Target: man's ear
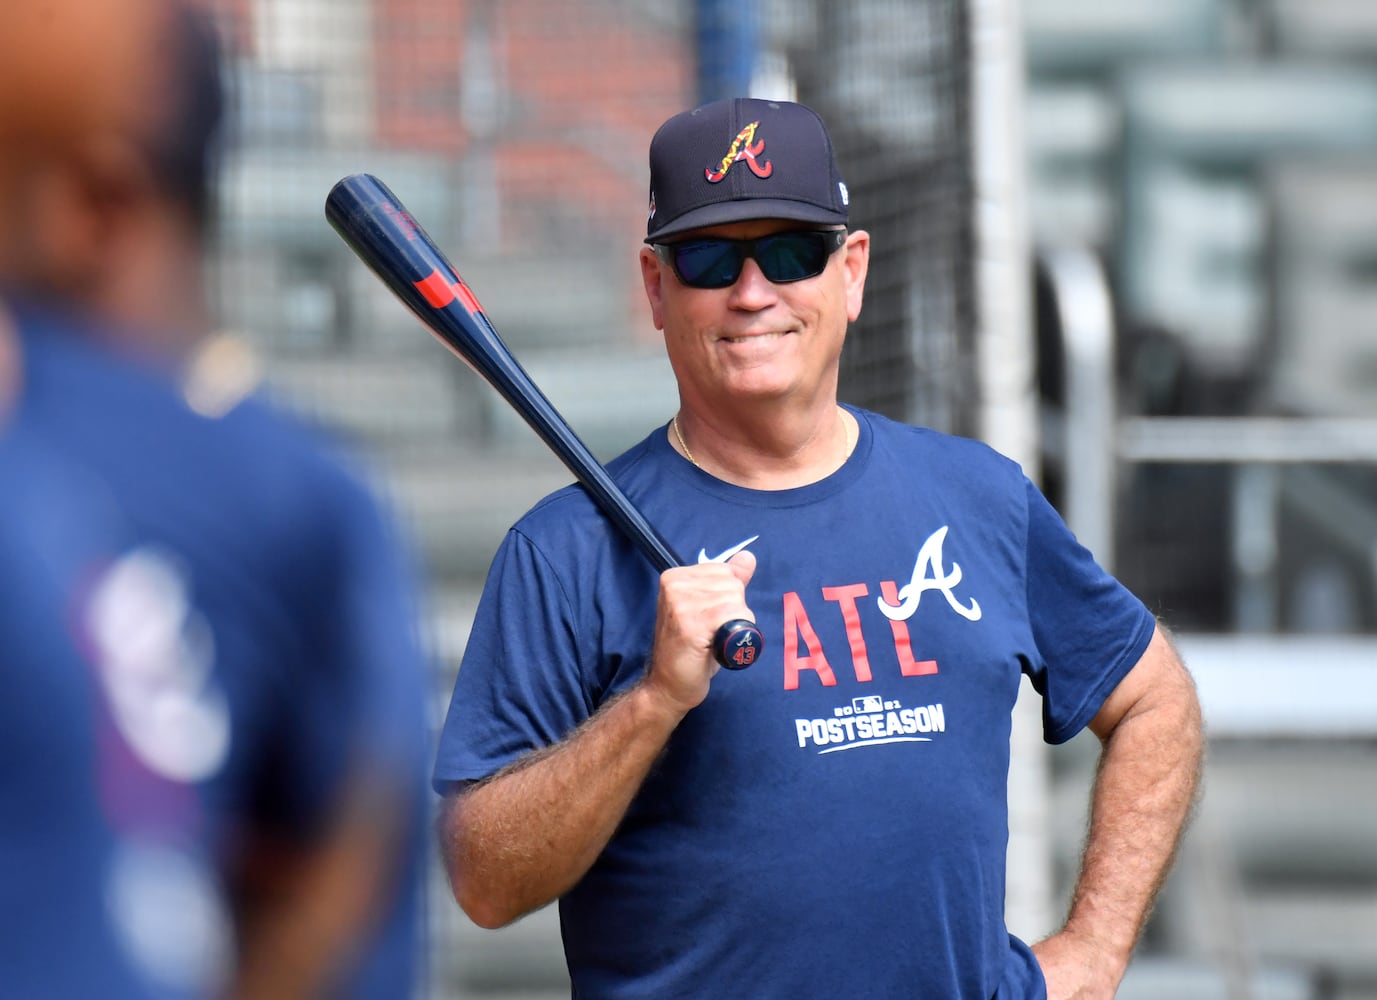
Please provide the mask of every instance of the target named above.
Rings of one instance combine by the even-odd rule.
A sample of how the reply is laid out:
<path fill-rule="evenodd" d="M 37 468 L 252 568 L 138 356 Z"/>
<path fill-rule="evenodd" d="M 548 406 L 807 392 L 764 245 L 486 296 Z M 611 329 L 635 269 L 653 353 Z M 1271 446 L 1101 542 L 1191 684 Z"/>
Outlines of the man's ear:
<path fill-rule="evenodd" d="M 864 230 L 857 230 L 849 233 L 846 245 L 846 256 L 844 262 L 848 320 L 855 323 L 861 313 L 865 281 L 867 276 L 870 246 L 869 233 Z"/>
<path fill-rule="evenodd" d="M 653 322 L 656 330 L 663 330 L 663 288 L 664 276 L 659 260 L 652 248 L 643 246 L 639 254 L 643 284 L 651 310 Z"/>

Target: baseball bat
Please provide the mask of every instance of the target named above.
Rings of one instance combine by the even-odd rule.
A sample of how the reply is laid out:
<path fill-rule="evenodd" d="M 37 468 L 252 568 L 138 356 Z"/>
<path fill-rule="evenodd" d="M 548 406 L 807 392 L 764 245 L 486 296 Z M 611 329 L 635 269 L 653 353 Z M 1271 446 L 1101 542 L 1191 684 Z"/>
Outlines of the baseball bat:
<path fill-rule="evenodd" d="M 325 201 L 325 217 L 347 245 L 442 343 L 479 373 L 511 405 L 581 483 L 607 517 L 632 541 L 660 573 L 684 563 L 626 496 L 517 361 L 489 321 L 477 299 L 449 261 L 392 192 L 376 177 L 360 172 L 336 182 Z M 715 660 L 728 669 L 743 669 L 753 663 L 763 646 L 763 636 L 754 623 L 736 618 L 719 626 L 711 644 Z"/>

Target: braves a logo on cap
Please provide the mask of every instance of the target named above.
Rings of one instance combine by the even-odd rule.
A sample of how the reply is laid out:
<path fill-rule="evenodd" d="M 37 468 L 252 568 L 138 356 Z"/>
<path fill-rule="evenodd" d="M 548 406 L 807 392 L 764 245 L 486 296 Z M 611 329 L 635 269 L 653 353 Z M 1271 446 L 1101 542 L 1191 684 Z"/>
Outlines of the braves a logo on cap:
<path fill-rule="evenodd" d="M 721 182 L 735 163 L 744 161 L 752 172 L 759 178 L 768 178 L 772 173 L 773 165 L 769 162 L 763 162 L 758 159 L 764 150 L 765 144 L 763 139 L 753 142 L 760 121 L 754 121 L 739 132 L 715 170 L 710 167 L 705 169 L 705 177 L 711 183 Z"/>

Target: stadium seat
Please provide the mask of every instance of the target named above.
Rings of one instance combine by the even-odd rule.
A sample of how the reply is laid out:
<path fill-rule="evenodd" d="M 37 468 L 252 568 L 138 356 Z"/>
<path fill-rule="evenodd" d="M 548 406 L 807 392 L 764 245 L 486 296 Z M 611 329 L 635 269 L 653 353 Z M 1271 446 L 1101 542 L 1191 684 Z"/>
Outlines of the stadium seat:
<path fill-rule="evenodd" d="M 1348 416 L 1377 416 L 1377 344 L 1371 336 L 1377 309 L 1377 152 L 1359 156 L 1303 156 L 1270 162 L 1261 180 L 1274 248 L 1269 258 L 1269 276 L 1275 304 L 1271 310 L 1269 403 L 1286 412 Z"/>
<path fill-rule="evenodd" d="M 1240 61 L 1221 63 L 1152 64 L 1127 69 L 1118 88 L 1125 118 L 1118 281 L 1126 309 L 1139 324 L 1156 324 L 1179 334 L 1196 363 L 1222 376 L 1244 376 L 1257 361 L 1266 307 L 1263 266 L 1267 219 L 1259 175 L 1270 159 L 1289 154 L 1377 150 L 1377 71 L 1357 66 Z"/>
<path fill-rule="evenodd" d="M 1360 0 L 1266 0 L 1260 6 L 1265 10 L 1271 38 L 1276 49 L 1284 53 L 1339 57 L 1370 56 L 1377 52 L 1377 6 Z"/>
<path fill-rule="evenodd" d="M 1164 0 L 1154 3 L 1086 3 L 1081 0 L 1029 0 L 1021 5 L 1029 66 L 1035 74 L 1061 74 L 1112 69 L 1127 61 L 1204 53 L 1217 49 L 1221 42 L 1221 20 L 1224 4 L 1219 0 Z"/>

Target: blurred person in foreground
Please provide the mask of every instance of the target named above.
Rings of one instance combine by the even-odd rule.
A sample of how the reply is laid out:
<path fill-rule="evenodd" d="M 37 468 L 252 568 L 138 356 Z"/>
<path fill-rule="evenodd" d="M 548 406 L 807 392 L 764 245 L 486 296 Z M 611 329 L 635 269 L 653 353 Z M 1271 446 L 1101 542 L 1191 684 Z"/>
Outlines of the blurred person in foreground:
<path fill-rule="evenodd" d="M 822 120 L 801 104 L 729 99 L 672 117 L 652 138 L 649 236 L 639 258 L 645 289 L 679 386 L 676 416 L 610 465 L 614 478 L 678 552 L 697 553 L 697 564 L 657 574 L 576 486 L 547 497 L 513 527 L 495 558 L 454 690 L 433 777 L 445 800 L 439 832 L 456 899 L 479 925 L 499 927 L 556 899 L 575 995 L 619 997 L 910 997 L 937 1000 L 1111 998 L 1183 831 L 1196 786 L 1203 738 L 1193 683 L 1151 612 L 1095 563 L 1016 465 L 982 444 L 896 423 L 837 401 L 838 364 L 848 324 L 861 312 L 870 236 L 848 229 L 847 197 Z M 1064 929 L 1029 947 L 1004 926 L 1011 713 L 1025 673 L 1043 698 L 1045 739 L 1060 743 L 1088 726 L 1104 743 L 1082 868 Z M 720 673 L 708 650 L 716 627 L 741 616 L 758 622 L 766 645 L 749 669 Z"/>
<path fill-rule="evenodd" d="M 199 278 L 215 139 L 222 112 L 216 37 L 206 17 L 174 0 L 47 0 L 10 11 L 0 41 L 0 375 L 0 651 L 8 687 L 0 714 L 0 991 L 12 996 L 191 997 L 416 996 L 419 984 L 427 745 L 414 571 L 409 550 L 349 456 L 256 399 L 228 400 L 212 418 L 191 409 L 174 375 L 207 325 Z"/>

